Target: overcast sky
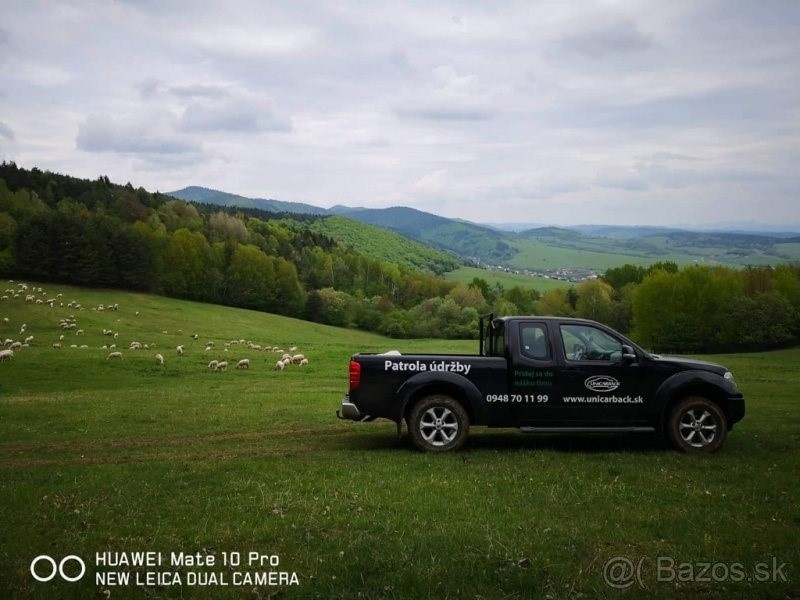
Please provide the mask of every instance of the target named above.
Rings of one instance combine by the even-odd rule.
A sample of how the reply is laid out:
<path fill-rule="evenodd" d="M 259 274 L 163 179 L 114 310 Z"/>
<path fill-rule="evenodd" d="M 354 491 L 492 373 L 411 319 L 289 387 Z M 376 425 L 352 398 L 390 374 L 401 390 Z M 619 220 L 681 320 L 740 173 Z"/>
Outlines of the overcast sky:
<path fill-rule="evenodd" d="M 755 221 L 783 226 L 800 225 L 800 0 L 667 0 L 472 2 L 155 1 L 99 2 L 3 0 L 0 24 L 0 159 L 80 177 L 107 175 L 113 181 L 165 192 L 194 184 L 244 195 L 316 204 L 379 207 L 402 205 L 476 221 L 516 221 L 561 224 L 708 224 Z"/>

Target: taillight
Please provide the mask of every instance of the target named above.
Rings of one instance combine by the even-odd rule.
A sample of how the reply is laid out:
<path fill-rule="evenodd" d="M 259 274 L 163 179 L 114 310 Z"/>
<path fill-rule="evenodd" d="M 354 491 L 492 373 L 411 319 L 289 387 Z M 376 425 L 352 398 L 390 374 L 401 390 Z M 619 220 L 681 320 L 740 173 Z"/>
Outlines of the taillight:
<path fill-rule="evenodd" d="M 351 392 L 355 390 L 360 386 L 361 370 L 361 364 L 351 359 L 349 369 L 349 391 Z"/>

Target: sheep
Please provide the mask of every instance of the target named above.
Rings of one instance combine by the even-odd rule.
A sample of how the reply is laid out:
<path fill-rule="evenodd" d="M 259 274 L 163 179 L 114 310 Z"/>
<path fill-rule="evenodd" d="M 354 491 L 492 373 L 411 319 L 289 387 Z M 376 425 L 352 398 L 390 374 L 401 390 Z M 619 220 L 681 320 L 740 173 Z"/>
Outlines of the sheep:
<path fill-rule="evenodd" d="M 9 349 L 13 350 L 14 349 L 19 349 L 22 347 L 22 343 L 18 341 L 16 341 L 9 345 Z"/>
<path fill-rule="evenodd" d="M 307 366 L 309 363 L 308 359 L 304 358 L 300 361 L 299 366 Z"/>
<path fill-rule="evenodd" d="M 236 369 L 249 369 L 250 363 L 249 359 L 245 358 L 238 361 L 237 366 L 236 364 Z"/>
<path fill-rule="evenodd" d="M 289 348 L 289 352 L 291 353 L 295 353 L 298 349 L 298 347 L 297 346 L 293 346 Z"/>
<path fill-rule="evenodd" d="M 306 357 L 302 354 L 295 354 L 295 355 L 291 357 L 291 362 L 295 364 L 299 364 Z"/>
<path fill-rule="evenodd" d="M 205 343 L 205 347 L 208 349 L 208 348 L 212 348 L 214 346 L 214 342 L 213 341 L 209 341 Z"/>
<path fill-rule="evenodd" d="M 25 344 L 29 344 L 34 340 L 34 336 L 32 335 L 30 335 L 26 337 L 24 341 Z"/>
<path fill-rule="evenodd" d="M 84 333 L 83 329 L 78 329 L 75 333 L 76 336 L 84 335 Z"/>
<path fill-rule="evenodd" d="M 176 347 L 176 351 L 178 355 L 183 355 L 185 351 L 185 349 L 183 345 L 179 345 Z"/>
<path fill-rule="evenodd" d="M 114 359 L 121 360 L 123 359 L 123 356 L 121 352 L 117 351 L 108 354 L 106 358 L 106 360 Z"/>
<path fill-rule="evenodd" d="M 129 346 L 129 349 L 134 350 L 142 349 L 141 348 L 141 343 L 137 341 L 132 341 Z"/>
<path fill-rule="evenodd" d="M 214 369 L 215 373 L 217 371 L 226 371 L 228 364 L 226 361 L 220 361 L 222 362 L 218 362 L 218 363 Z"/>
<path fill-rule="evenodd" d="M 218 360 L 213 360 L 208 363 L 207 368 L 215 370 L 219 362 Z"/>
<path fill-rule="evenodd" d="M 10 361 L 13 358 L 14 354 L 13 350 L 9 349 L 4 350 L 0 351 L 0 362 Z"/>
<path fill-rule="evenodd" d="M 53 349 L 54 349 L 58 350 L 62 348 L 62 344 L 57 342 L 52 344 Z"/>
<path fill-rule="evenodd" d="M 291 358 L 285 358 L 287 359 L 283 359 L 282 362 L 285 365 L 283 366 L 288 366 L 291 364 L 292 364 Z"/>
<path fill-rule="evenodd" d="M 197 340 L 199 339 L 199 335 L 196 333 L 195 333 L 191 335 L 191 336 L 193 340 Z"/>
<path fill-rule="evenodd" d="M 276 363 L 275 368 L 275 370 L 284 370 L 285 366 L 282 360 L 278 360 Z"/>
<path fill-rule="evenodd" d="M 159 365 L 164 365 L 164 357 L 159 353 L 155 355 L 155 357 L 156 363 Z"/>

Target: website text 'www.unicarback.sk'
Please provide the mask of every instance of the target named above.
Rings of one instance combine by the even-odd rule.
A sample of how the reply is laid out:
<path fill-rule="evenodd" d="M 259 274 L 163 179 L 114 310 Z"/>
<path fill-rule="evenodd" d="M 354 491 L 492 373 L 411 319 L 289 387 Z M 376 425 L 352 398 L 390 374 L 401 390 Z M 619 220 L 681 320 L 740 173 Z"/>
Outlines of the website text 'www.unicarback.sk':
<path fill-rule="evenodd" d="M 614 395 L 606 396 L 598 396 L 565 396 L 562 401 L 566 404 L 642 404 L 644 401 L 643 396 L 631 396 L 633 395 L 619 396 Z"/>

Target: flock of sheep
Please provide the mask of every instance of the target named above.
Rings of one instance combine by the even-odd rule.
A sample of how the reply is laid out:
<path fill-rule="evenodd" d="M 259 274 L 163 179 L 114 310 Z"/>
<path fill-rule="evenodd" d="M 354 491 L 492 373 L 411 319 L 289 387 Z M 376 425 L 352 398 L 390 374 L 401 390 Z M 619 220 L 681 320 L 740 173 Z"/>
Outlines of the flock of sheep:
<path fill-rule="evenodd" d="M 37 305 L 45 305 L 52 309 L 65 307 L 75 311 L 81 311 L 86 309 L 79 303 L 73 300 L 65 304 L 61 293 L 51 296 L 40 287 L 32 287 L 25 283 L 15 283 L 9 280 L 9 286 L 0 298 L 0 303 L 23 298 L 25 302 Z M 285 351 L 278 346 L 267 346 L 243 339 L 235 339 L 223 343 L 224 347 L 223 352 L 228 352 L 233 347 L 245 347 L 252 351 L 273 352 L 282 356 L 275 362 L 275 370 L 282 371 L 290 365 L 306 366 L 310 363 L 305 356 L 297 352 L 298 348 L 294 346 Z M 84 330 L 80 328 L 74 313 L 60 319 L 57 325 L 63 332 L 52 345 L 53 350 L 60 350 L 65 346 L 67 334 L 77 338 L 85 335 Z M 31 346 L 34 341 L 34 335 L 27 335 L 21 340 L 6 338 L 0 351 L 0 362 L 6 362 L 13 359 L 14 351 Z M 109 337 L 111 343 L 102 345 L 99 349 L 111 351 L 106 355 L 106 360 L 124 360 L 123 352 L 116 346 L 120 333 L 103 327 L 101 335 Z M 228 369 L 229 360 L 213 359 L 206 366 L 214 372 L 223 372 Z M 127 349 L 135 352 L 155 349 L 157 345 L 131 341 Z M 119 311 L 119 304 L 113 304 L 92 306 L 91 310 L 98 312 Z M 251 363 L 250 358 L 242 358 L 230 362 L 237 369 L 250 369 Z M 179 358 L 188 354 L 187 343 L 175 346 L 175 353 Z M 165 365 L 165 356 L 159 352 L 154 357 L 156 364 L 160 366 Z M 214 352 L 215 341 L 209 341 L 205 343 L 204 353 Z M 73 343 L 68 348 L 79 349 L 89 349 L 89 345 Z M 27 324 L 23 323 L 19 331 L 20 337 L 26 334 Z M 1 323 L 7 327 L 12 326 L 8 317 L 4 317 Z M 190 336 L 193 343 L 199 339 L 199 335 L 195 333 Z M 140 316 L 140 312 L 136 311 L 135 316 Z M 161 331 L 166 335 L 168 331 Z"/>

